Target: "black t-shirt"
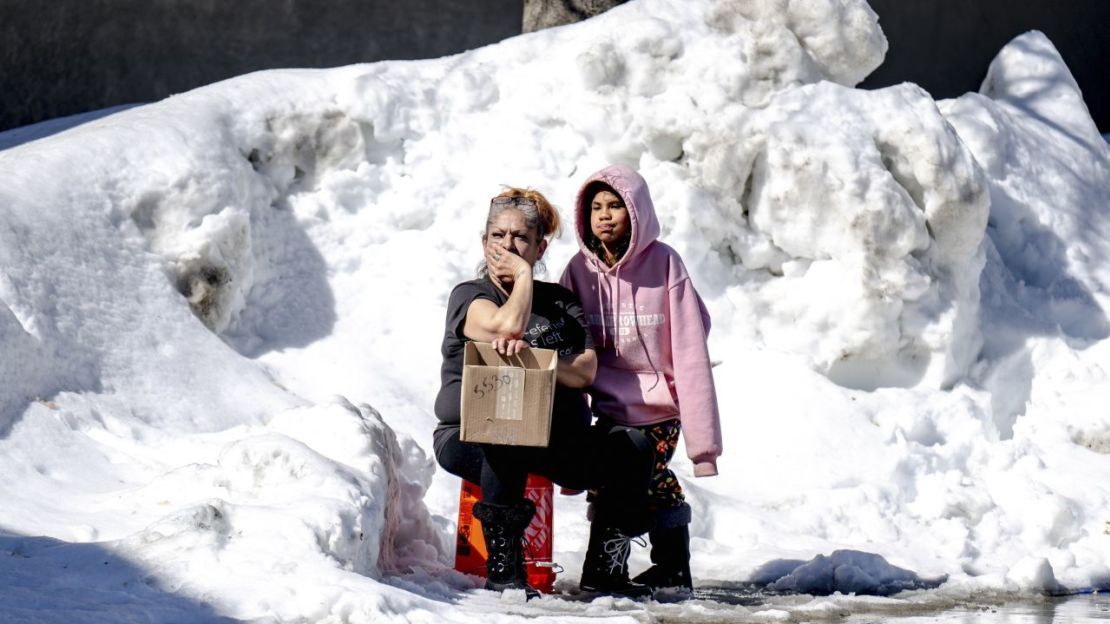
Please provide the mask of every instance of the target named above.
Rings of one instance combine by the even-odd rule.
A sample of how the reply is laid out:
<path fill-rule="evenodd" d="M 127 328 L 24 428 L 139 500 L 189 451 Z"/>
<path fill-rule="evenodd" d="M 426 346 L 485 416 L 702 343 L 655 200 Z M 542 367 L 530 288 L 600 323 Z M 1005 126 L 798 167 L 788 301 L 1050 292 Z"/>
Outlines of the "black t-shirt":
<path fill-rule="evenodd" d="M 488 277 L 460 283 L 453 290 L 448 300 L 445 332 L 441 350 L 443 359 L 441 374 L 441 388 L 435 402 L 435 413 L 441 423 L 457 425 L 460 421 L 461 382 L 465 342 L 470 341 L 463 334 L 467 311 L 475 299 L 486 299 L 501 307 L 509 298 L 497 288 Z M 561 356 L 577 354 L 594 347 L 578 297 L 572 292 L 558 284 L 534 281 L 532 311 L 522 339 L 534 347 L 555 350 Z M 578 418 L 589 422 L 590 414 L 583 390 L 557 385 L 554 398 L 553 418 Z"/>

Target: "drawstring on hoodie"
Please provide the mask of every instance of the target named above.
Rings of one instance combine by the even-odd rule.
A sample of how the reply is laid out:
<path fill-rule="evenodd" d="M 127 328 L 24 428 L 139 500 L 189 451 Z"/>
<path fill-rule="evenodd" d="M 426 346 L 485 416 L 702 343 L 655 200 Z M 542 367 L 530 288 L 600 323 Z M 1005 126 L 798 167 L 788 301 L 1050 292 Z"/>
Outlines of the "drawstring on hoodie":
<path fill-rule="evenodd" d="M 607 331 L 607 325 L 605 309 L 605 301 L 602 295 L 602 285 L 600 264 L 596 256 L 593 260 L 595 268 L 595 273 L 597 280 L 598 301 L 601 308 L 600 313 L 600 317 L 602 329 L 602 342 L 601 347 L 605 346 L 608 340 Z"/>
<path fill-rule="evenodd" d="M 634 318 L 636 332 L 645 356 L 655 376 L 655 381 L 649 390 L 653 390 L 659 383 L 661 376 L 661 372 L 655 365 L 650 352 L 643 337 L 639 324 L 639 315 L 635 300 L 635 289 L 633 288 L 631 292 L 633 302 Z"/>
<path fill-rule="evenodd" d="M 598 301 L 601 308 L 602 346 L 606 345 L 608 341 L 608 314 L 606 314 L 606 298 L 612 299 L 614 287 L 616 291 L 616 300 L 614 314 L 614 349 L 616 357 L 620 357 L 620 310 L 621 298 L 620 275 L 622 263 L 618 262 L 615 268 L 615 286 L 611 289 L 607 275 L 605 281 L 605 296 L 602 295 L 602 273 L 600 260 L 595 256 L 591 260 L 594 265 L 598 292 Z M 640 327 L 638 310 L 635 299 L 635 289 L 632 289 L 632 315 L 635 331 L 646 358 L 655 376 L 655 381 L 649 390 L 653 390 L 658 384 L 662 376 L 661 372 L 652 359 L 650 350 L 647 345 Z M 614 307 L 610 301 L 610 309 Z"/>
<path fill-rule="evenodd" d="M 610 300 L 610 306 L 613 310 L 614 322 L 614 339 L 613 344 L 616 356 L 620 358 L 620 296 L 621 292 L 620 285 L 620 262 L 617 263 L 615 275 L 616 304 L 614 308 Z M 595 256 L 592 260 L 595 267 L 595 272 L 597 280 L 598 300 L 601 307 L 602 347 L 608 343 L 607 321 L 608 317 L 605 307 L 605 299 L 602 295 L 601 261 Z M 608 275 L 605 280 L 606 290 L 605 295 L 612 300 L 614 289 L 609 287 Z M 639 334 L 638 319 L 635 323 Z"/>
<path fill-rule="evenodd" d="M 617 296 L 616 302 L 615 321 L 616 328 L 615 347 L 615 356 L 620 357 L 621 330 L 619 317 L 621 308 L 620 303 L 621 288 L 620 285 L 620 276 L 621 264 L 619 260 L 616 267 L 616 273 L 615 277 L 616 283 L 615 287 Z"/>

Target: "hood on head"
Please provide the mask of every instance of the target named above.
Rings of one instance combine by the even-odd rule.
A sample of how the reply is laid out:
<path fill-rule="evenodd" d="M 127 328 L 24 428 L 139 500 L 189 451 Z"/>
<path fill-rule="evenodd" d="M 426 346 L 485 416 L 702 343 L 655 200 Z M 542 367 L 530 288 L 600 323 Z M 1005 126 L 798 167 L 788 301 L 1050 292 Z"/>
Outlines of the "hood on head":
<path fill-rule="evenodd" d="M 588 216 L 588 211 L 592 197 L 586 197 L 587 188 L 594 182 L 602 182 L 613 188 L 623 201 L 628 210 L 631 223 L 631 237 L 628 249 L 624 255 L 613 268 L 628 262 L 659 237 L 660 229 L 647 184 L 643 177 L 632 168 L 622 165 L 610 165 L 588 177 L 579 190 L 575 205 L 575 227 L 580 249 L 587 258 L 596 258 L 596 254 L 587 247 L 586 238 L 590 225 Z M 598 263 L 600 270 L 609 270 L 599 259 Z"/>

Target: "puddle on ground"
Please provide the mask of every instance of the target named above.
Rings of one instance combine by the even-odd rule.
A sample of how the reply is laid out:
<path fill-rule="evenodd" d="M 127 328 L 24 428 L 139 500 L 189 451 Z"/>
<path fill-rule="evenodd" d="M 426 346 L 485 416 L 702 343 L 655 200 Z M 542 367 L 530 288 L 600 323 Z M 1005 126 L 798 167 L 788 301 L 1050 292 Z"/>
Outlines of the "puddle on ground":
<path fill-rule="evenodd" d="M 1110 594 L 1072 596 L 1022 602 L 1010 602 L 994 605 L 962 605 L 940 612 L 910 616 L 881 616 L 862 614 L 853 615 L 841 621 L 853 624 L 876 623 L 907 624 L 942 624 L 946 623 L 991 624 L 1070 624 L 1110 622 Z"/>
<path fill-rule="evenodd" d="M 943 609 L 930 608 L 928 604 L 905 603 L 901 605 L 877 603 L 873 605 L 853 601 L 842 608 L 827 609 L 817 613 L 805 613 L 804 605 L 814 600 L 812 596 L 788 595 L 770 595 L 745 589 L 719 587 L 695 589 L 694 600 L 714 602 L 723 608 L 717 613 L 721 622 L 777 620 L 758 615 L 760 611 L 772 610 L 780 612 L 786 622 L 838 622 L 848 624 L 1074 624 L 1104 622 L 1110 624 L 1110 594 L 1089 594 L 1018 601 L 981 602 L 971 601 Z M 725 605 L 745 608 L 750 612 L 737 620 L 736 613 L 728 614 Z M 671 613 L 664 621 L 677 623 L 685 620 L 685 613 Z M 716 618 L 703 619 L 704 611 L 701 618 L 691 618 L 701 622 L 717 621 Z"/>

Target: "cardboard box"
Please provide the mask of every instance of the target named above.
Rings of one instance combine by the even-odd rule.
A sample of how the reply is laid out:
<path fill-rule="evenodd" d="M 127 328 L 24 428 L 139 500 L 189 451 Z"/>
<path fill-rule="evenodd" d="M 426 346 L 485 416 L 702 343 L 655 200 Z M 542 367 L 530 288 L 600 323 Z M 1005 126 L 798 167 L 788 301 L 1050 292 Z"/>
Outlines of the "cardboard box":
<path fill-rule="evenodd" d="M 461 436 L 462 441 L 525 446 L 546 447 L 549 442 L 556 376 L 557 353 L 552 350 L 529 348 L 511 357 L 498 354 L 489 343 L 469 342 L 465 344 L 461 399 Z"/>

